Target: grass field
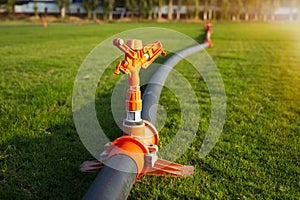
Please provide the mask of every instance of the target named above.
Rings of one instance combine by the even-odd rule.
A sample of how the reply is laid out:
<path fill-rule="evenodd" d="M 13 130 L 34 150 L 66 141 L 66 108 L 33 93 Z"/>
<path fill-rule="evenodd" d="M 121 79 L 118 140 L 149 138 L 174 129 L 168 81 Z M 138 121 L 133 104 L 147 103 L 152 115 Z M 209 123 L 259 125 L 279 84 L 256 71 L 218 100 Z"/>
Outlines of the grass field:
<path fill-rule="evenodd" d="M 183 178 L 143 176 L 135 183 L 128 199 L 300 199 L 300 28 L 299 24 L 253 24 L 225 23 L 214 25 L 214 48 L 208 50 L 219 69 L 225 85 L 227 100 L 227 116 L 223 132 L 218 143 L 208 156 L 203 159 L 199 158 L 198 153 L 209 122 L 210 110 L 209 92 L 202 79 L 193 79 L 182 61 L 176 68 L 189 79 L 201 102 L 201 119 L 197 137 L 190 148 L 177 162 L 194 165 L 196 169 L 193 177 Z M 79 166 L 84 160 L 93 159 L 82 144 L 76 132 L 72 117 L 72 89 L 77 72 L 84 59 L 95 46 L 108 37 L 121 31 L 137 27 L 156 26 L 174 29 L 197 39 L 202 26 L 196 24 L 111 24 L 78 26 L 64 25 L 57 25 L 46 28 L 38 26 L 24 26 L 0 27 L 0 184 L 0 199 L 81 199 L 98 173 L 84 174 L 79 171 Z M 175 103 L 167 101 L 174 101 L 171 93 L 165 90 L 162 97 L 165 106 L 169 106 L 168 119 L 161 133 L 162 141 L 170 140 L 174 121 L 171 117 L 178 115 Z M 116 78 L 112 78 L 105 87 L 109 92 L 113 88 Z M 112 121 L 107 127 L 114 126 Z M 105 102 L 111 102 L 108 97 Z M 110 108 L 104 105 L 104 110 Z"/>

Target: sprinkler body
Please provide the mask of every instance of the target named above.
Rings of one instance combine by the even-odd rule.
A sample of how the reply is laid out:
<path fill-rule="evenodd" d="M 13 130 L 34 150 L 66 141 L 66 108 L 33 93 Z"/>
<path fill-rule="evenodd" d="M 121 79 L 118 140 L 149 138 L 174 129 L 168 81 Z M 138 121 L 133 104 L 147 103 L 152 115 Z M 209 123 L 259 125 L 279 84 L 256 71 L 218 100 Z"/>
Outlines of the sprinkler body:
<path fill-rule="evenodd" d="M 105 146 L 104 152 L 100 156 L 100 161 L 86 161 L 81 166 L 81 171 L 85 172 L 98 170 L 98 169 L 103 167 L 110 159 L 117 155 L 125 155 L 131 158 L 134 162 L 136 166 L 136 179 L 145 174 L 183 176 L 190 176 L 193 174 L 194 166 L 185 166 L 158 158 L 157 154 L 159 138 L 156 128 L 149 121 L 142 119 L 141 115 L 142 111 L 142 101 L 140 87 L 140 81 L 139 72 L 141 68 L 146 69 L 157 57 L 161 55 L 165 56 L 166 54 L 162 45 L 159 41 L 149 44 L 143 45 L 141 40 L 128 40 L 126 45 L 120 37 L 113 40 L 113 44 L 125 53 L 125 58 L 117 64 L 114 74 L 120 74 L 120 72 L 128 75 L 128 87 L 126 95 L 126 117 L 123 122 L 122 136 Z M 129 168 L 128 171 L 132 171 Z"/>
<path fill-rule="evenodd" d="M 161 55 L 165 56 L 166 54 L 162 45 L 159 41 L 149 44 L 143 45 L 141 40 L 128 40 L 126 45 L 122 39 L 116 38 L 112 43 L 125 53 L 125 58 L 118 63 L 114 72 L 116 74 L 120 74 L 120 72 L 128 75 L 128 87 L 126 97 L 126 111 L 127 113 L 126 118 L 123 123 L 123 136 L 117 139 L 110 145 L 106 148 L 105 153 L 107 156 L 106 160 L 112 156 L 118 154 L 125 154 L 131 157 L 136 163 L 138 171 L 137 178 L 143 175 L 144 173 L 160 175 L 167 174 L 177 176 L 187 176 L 193 173 L 193 166 L 184 166 L 158 158 L 157 154 L 158 150 L 158 143 L 159 139 L 157 130 L 150 122 L 141 118 L 142 108 L 142 100 L 141 96 L 139 72 L 141 68 L 146 69 L 157 57 Z"/>

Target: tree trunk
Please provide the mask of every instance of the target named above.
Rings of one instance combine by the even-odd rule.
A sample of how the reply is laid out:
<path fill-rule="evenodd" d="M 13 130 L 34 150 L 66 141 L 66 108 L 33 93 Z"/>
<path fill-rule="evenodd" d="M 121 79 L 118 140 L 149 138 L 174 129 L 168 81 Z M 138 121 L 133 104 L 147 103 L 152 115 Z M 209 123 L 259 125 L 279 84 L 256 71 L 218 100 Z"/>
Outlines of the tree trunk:
<path fill-rule="evenodd" d="M 222 9 L 220 12 L 220 21 L 223 21 L 224 19 L 224 11 Z"/>
<path fill-rule="evenodd" d="M 157 11 L 158 10 L 153 8 L 153 18 L 156 19 L 157 19 L 157 15 L 158 15 Z"/>
<path fill-rule="evenodd" d="M 275 14 L 272 14 L 271 17 L 271 21 L 275 21 Z"/>
<path fill-rule="evenodd" d="M 39 10 L 38 12 L 38 4 L 36 0 L 34 0 L 34 10 L 35 18 L 36 18 L 40 17 L 38 15 Z"/>
<path fill-rule="evenodd" d="M 195 0 L 195 19 L 199 19 L 199 1 L 197 0 Z"/>
<path fill-rule="evenodd" d="M 6 6 L 7 11 L 9 15 L 14 15 L 15 11 L 15 2 L 11 1 L 8 0 Z"/>
<path fill-rule="evenodd" d="M 178 0 L 178 7 L 176 15 L 176 20 L 180 20 L 181 10 L 181 0 Z"/>
<path fill-rule="evenodd" d="M 97 20 L 96 10 L 95 10 L 92 12 L 93 16 L 93 20 Z"/>
<path fill-rule="evenodd" d="M 229 9 L 230 11 L 230 4 L 228 0 L 223 0 L 222 3 L 221 11 L 222 13 L 222 18 L 226 20 L 230 20 Z"/>
<path fill-rule="evenodd" d="M 65 18 L 66 8 L 63 6 L 61 9 L 61 18 Z"/>
<path fill-rule="evenodd" d="M 245 21 L 249 21 L 249 13 L 247 11 L 245 14 Z"/>
<path fill-rule="evenodd" d="M 290 8 L 289 21 L 293 21 L 293 12 L 292 8 Z"/>
<path fill-rule="evenodd" d="M 109 21 L 112 21 L 113 19 L 113 11 L 109 11 Z"/>
<path fill-rule="evenodd" d="M 240 15 L 242 14 L 238 13 L 237 14 L 237 21 L 240 21 Z"/>
<path fill-rule="evenodd" d="M 216 9 L 214 9 L 213 14 L 213 18 L 211 19 L 216 20 L 217 18 L 217 13 Z"/>
<path fill-rule="evenodd" d="M 88 9 L 87 14 L 88 19 L 91 19 L 92 15 L 92 11 L 90 9 L 89 11 Z"/>
<path fill-rule="evenodd" d="M 148 9 L 147 16 L 149 21 L 153 19 L 154 7 L 153 3 L 155 2 L 153 0 L 149 0 L 148 3 Z"/>
<path fill-rule="evenodd" d="M 173 18 L 173 0 L 169 0 L 168 7 L 168 20 L 172 20 Z"/>
<path fill-rule="evenodd" d="M 162 7 L 160 5 L 158 12 L 158 19 L 161 19 L 162 17 Z"/>
<path fill-rule="evenodd" d="M 204 4 L 204 8 L 203 19 L 204 21 L 207 20 L 207 14 L 208 16 L 207 12 L 207 8 L 208 4 L 207 6 L 207 0 L 205 0 Z"/>
<path fill-rule="evenodd" d="M 211 20 L 212 20 L 212 12 L 213 14 L 211 7 L 208 12 L 208 19 Z"/>
<path fill-rule="evenodd" d="M 267 20 L 267 14 L 263 14 L 263 21 L 266 22 Z"/>
<path fill-rule="evenodd" d="M 152 16 L 153 12 L 152 7 L 150 10 L 149 8 L 148 15 L 148 20 L 152 20 Z"/>

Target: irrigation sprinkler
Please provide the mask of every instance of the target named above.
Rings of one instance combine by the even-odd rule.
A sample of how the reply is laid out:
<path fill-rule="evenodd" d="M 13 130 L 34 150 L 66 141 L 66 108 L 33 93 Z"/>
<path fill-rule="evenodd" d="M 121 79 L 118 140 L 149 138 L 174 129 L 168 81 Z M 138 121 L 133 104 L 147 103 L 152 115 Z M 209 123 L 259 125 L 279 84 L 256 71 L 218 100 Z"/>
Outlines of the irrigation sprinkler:
<path fill-rule="evenodd" d="M 100 156 L 99 160 L 93 161 L 85 161 L 81 167 L 81 171 L 86 172 L 102 169 L 83 199 L 126 199 L 135 180 L 144 174 L 159 175 L 167 175 L 184 177 L 193 175 L 194 166 L 186 166 L 159 158 L 157 154 L 159 150 L 158 146 L 159 138 L 158 132 L 153 124 L 155 123 L 155 118 L 150 118 L 150 108 L 158 103 L 162 87 L 169 73 L 172 69 L 179 61 L 192 54 L 203 50 L 208 47 L 212 47 L 212 43 L 210 39 L 211 31 L 206 30 L 208 34 L 204 43 L 200 45 L 196 45 L 180 51 L 175 54 L 162 65 L 153 75 L 150 81 L 153 80 L 146 88 L 143 98 L 141 98 L 139 70 L 142 68 L 147 69 L 154 60 L 161 55 L 166 56 L 163 45 L 159 41 L 149 44 L 143 45 L 141 40 L 128 40 L 126 44 L 123 39 L 117 38 L 113 40 L 113 44 L 118 48 L 125 53 L 125 58 L 117 64 L 114 74 L 118 75 L 119 73 L 128 74 L 128 87 L 126 95 L 126 117 L 123 122 L 123 135 L 112 142 L 105 145 L 105 150 Z M 153 110 L 151 116 L 155 116 L 157 110 Z M 156 82 L 158 76 L 160 81 Z"/>
<path fill-rule="evenodd" d="M 213 24 L 211 22 L 207 21 L 204 27 L 205 29 L 205 41 L 203 41 L 209 45 L 208 47 L 210 48 L 214 47 L 213 46 L 211 39 L 212 31 Z"/>

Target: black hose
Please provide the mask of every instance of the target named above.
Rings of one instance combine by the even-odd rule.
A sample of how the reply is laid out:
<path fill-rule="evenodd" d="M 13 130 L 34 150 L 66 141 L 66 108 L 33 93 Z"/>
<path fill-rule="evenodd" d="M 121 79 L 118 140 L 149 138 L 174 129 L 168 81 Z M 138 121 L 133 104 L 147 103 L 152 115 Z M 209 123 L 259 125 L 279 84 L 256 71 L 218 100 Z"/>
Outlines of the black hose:
<path fill-rule="evenodd" d="M 128 195 L 135 180 L 137 173 L 137 168 L 136 164 L 133 159 L 126 155 L 122 154 L 117 154 L 119 155 L 115 155 L 108 160 L 105 167 L 101 171 L 95 180 L 90 187 L 88 191 L 83 198 L 85 200 L 122 200 L 126 199 Z"/>
<path fill-rule="evenodd" d="M 149 82 L 143 95 L 142 101 L 143 103 L 142 118 L 152 123 L 154 125 L 156 121 L 157 107 L 161 93 L 162 89 L 167 78 L 167 77 L 176 64 L 188 56 L 197 52 L 203 51 L 204 49 L 208 47 L 208 43 L 204 43 L 202 44 L 198 44 L 187 48 L 177 52 L 164 63 L 152 76 Z"/>

